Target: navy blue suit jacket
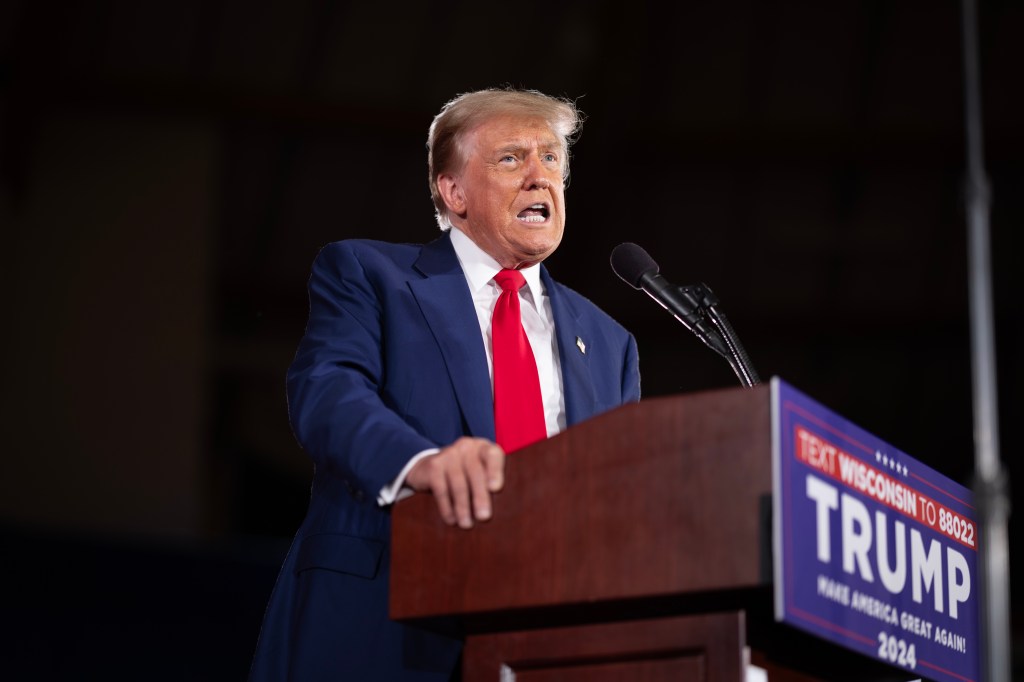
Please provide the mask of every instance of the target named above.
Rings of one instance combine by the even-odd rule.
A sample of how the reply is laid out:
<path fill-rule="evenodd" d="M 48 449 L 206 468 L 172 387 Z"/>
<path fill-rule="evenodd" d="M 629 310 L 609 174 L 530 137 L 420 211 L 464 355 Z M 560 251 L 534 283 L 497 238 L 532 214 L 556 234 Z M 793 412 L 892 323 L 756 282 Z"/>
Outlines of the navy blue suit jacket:
<path fill-rule="evenodd" d="M 469 288 L 447 233 L 425 246 L 354 240 L 329 244 L 317 257 L 309 283 L 310 318 L 288 376 L 289 413 L 296 438 L 315 463 L 310 506 L 287 557 L 268 607 L 251 673 L 252 682 L 294 680 L 447 680 L 456 665 L 461 645 L 456 633 L 438 634 L 389 621 L 387 599 L 390 535 L 390 509 L 377 504 L 377 493 L 396 477 L 412 455 L 425 449 L 444 446 L 467 434 L 494 440 L 492 396 L 486 354 Z M 567 425 L 571 425 L 640 397 L 636 343 L 632 336 L 584 297 L 557 283 L 542 269 L 541 278 L 551 301 L 562 373 Z M 585 354 L 577 347 L 577 337 L 585 343 Z"/>

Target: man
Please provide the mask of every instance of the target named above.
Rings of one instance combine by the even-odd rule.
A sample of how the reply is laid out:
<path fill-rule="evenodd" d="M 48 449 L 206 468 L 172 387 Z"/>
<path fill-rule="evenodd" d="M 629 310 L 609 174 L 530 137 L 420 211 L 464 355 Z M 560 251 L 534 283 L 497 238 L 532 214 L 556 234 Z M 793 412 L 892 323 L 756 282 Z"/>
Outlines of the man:
<path fill-rule="evenodd" d="M 461 645 L 458 638 L 389 621 L 390 504 L 405 494 L 431 493 L 443 521 L 468 529 L 492 515 L 492 497 L 503 485 L 505 450 L 512 450 L 626 402 L 640 400 L 637 354 L 634 338 L 582 296 L 553 281 L 540 263 L 560 245 L 565 221 L 564 184 L 568 174 L 568 146 L 580 120 L 574 104 L 531 91 L 485 90 L 457 97 L 434 119 L 428 139 L 430 189 L 444 234 L 424 247 L 355 240 L 328 245 L 318 256 L 309 282 L 310 319 L 288 377 L 289 410 L 294 433 L 316 464 L 309 510 L 286 560 L 269 605 L 251 673 L 251 680 L 447 680 L 455 670 Z"/>

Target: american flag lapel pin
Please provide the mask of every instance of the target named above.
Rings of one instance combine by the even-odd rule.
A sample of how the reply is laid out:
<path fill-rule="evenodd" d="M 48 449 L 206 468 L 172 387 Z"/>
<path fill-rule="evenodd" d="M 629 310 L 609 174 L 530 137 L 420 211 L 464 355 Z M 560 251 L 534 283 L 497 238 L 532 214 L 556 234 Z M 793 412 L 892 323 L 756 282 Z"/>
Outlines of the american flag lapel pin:
<path fill-rule="evenodd" d="M 586 346 L 582 339 L 578 335 L 576 338 L 576 344 L 582 354 L 586 354 Z"/>

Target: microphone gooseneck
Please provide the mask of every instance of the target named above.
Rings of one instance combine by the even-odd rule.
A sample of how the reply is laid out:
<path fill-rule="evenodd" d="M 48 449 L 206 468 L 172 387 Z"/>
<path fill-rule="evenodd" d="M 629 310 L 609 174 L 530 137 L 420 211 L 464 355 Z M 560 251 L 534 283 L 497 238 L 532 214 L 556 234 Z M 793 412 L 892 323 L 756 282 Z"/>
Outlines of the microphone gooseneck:
<path fill-rule="evenodd" d="M 760 380 L 749 359 L 746 352 L 724 314 L 717 309 L 718 300 L 707 286 L 702 284 L 679 287 L 672 284 L 660 274 L 660 268 L 651 256 L 640 246 L 627 242 L 619 245 L 613 249 L 610 259 L 612 269 L 618 276 L 635 289 L 641 289 L 668 311 L 710 348 L 727 360 L 742 384 L 748 387 L 759 384 Z"/>

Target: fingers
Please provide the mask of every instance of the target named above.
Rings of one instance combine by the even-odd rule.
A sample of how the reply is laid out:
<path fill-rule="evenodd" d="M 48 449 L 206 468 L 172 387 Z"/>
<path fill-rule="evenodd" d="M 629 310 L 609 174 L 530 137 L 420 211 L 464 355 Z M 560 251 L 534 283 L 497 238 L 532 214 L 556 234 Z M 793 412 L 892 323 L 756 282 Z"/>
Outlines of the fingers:
<path fill-rule="evenodd" d="M 448 491 L 454 511 L 455 520 L 461 528 L 467 529 L 473 527 L 473 516 L 470 510 L 471 506 L 470 494 L 471 486 L 469 480 L 473 475 L 471 471 L 473 464 L 469 457 L 465 457 L 463 461 L 452 461 L 450 466 L 446 468 Z M 489 500 L 486 504 L 489 513 Z M 482 504 L 478 500 L 478 505 Z"/>
<path fill-rule="evenodd" d="M 470 500 L 475 518 L 482 521 L 490 519 L 492 514 L 491 499 L 491 493 L 499 491 L 503 484 L 505 456 L 501 448 L 485 440 L 466 461 L 466 479 L 469 485 Z M 459 516 L 460 527 L 472 527 L 464 525 L 465 517 Z"/>
<path fill-rule="evenodd" d="M 482 462 L 486 479 L 487 490 L 492 493 L 500 491 L 503 487 L 504 483 L 504 468 L 506 459 L 504 451 L 500 447 L 493 443 L 488 443 L 491 447 L 486 449 L 483 453 Z"/>
<path fill-rule="evenodd" d="M 496 491 L 503 482 L 504 452 L 495 444 L 483 439 L 462 438 L 444 450 L 439 456 L 448 454 L 449 458 L 445 467 L 451 506 L 454 512 L 455 521 L 461 528 L 468 529 L 473 527 L 475 521 L 484 521 L 490 519 L 492 514 L 491 492 Z M 498 483 L 498 488 L 491 487 Z"/>
<path fill-rule="evenodd" d="M 439 513 L 446 524 L 451 525 L 456 522 L 456 516 L 449 493 L 447 480 L 442 469 L 438 469 L 430 478 L 435 481 L 430 487 L 436 502 Z"/>
<path fill-rule="evenodd" d="M 460 439 L 436 454 L 416 463 L 405 481 L 416 490 L 430 490 L 435 499 L 439 513 L 445 523 L 467 529 L 472 528 L 475 521 L 487 521 L 492 515 L 491 494 L 503 488 L 505 455 L 500 447 L 488 440 L 468 437 Z"/>

